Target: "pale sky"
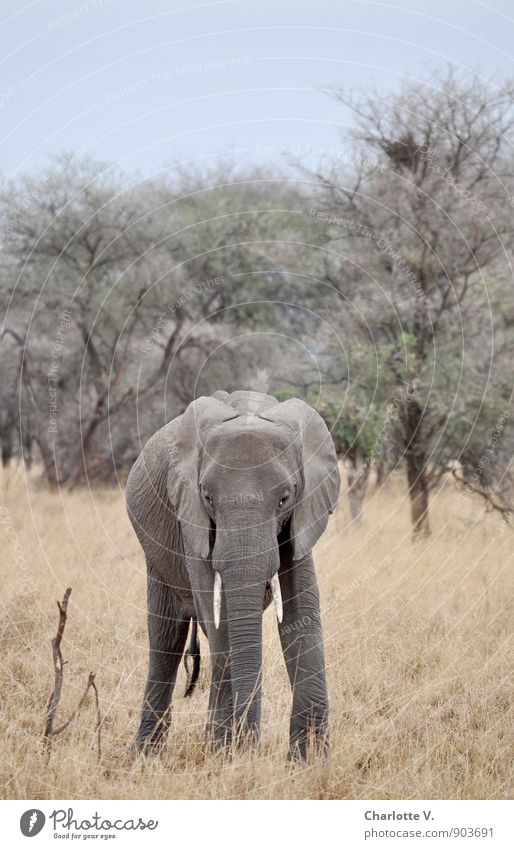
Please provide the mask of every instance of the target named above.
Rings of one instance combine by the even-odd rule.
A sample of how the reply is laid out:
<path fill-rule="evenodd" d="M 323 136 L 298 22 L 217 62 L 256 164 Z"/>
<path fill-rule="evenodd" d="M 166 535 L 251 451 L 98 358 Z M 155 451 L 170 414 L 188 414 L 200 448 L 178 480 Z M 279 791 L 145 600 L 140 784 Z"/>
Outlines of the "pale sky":
<path fill-rule="evenodd" d="M 51 163 L 51 157 L 63 150 L 87 150 L 102 161 L 119 163 L 125 170 L 151 174 L 177 162 L 213 163 L 227 154 L 240 163 L 276 161 L 282 149 L 309 155 L 311 164 L 324 151 L 340 148 L 337 128 L 347 115 L 319 89 L 334 84 L 355 87 L 375 83 L 385 88 L 398 85 L 402 78 L 423 78 L 427 67 L 451 61 L 461 68 L 477 67 L 485 77 L 514 74 L 514 6 L 511 0 L 424 0 L 405 0 L 396 4 L 363 0 L 229 0 L 199 3 L 193 0 L 147 0 L 143 3 L 120 0 L 35 0 L 24 5 L 22 0 L 2 0 L 0 7 L 1 60 L 0 95 L 0 171 L 4 178 Z"/>

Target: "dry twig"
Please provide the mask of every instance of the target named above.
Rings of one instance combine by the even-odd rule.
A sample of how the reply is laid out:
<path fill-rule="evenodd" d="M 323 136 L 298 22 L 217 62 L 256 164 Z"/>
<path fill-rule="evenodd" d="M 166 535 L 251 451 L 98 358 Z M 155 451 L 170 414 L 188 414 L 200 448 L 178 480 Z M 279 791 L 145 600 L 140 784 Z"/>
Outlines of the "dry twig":
<path fill-rule="evenodd" d="M 59 621 L 56 635 L 52 640 L 52 646 L 54 669 L 54 689 L 48 701 L 44 736 L 49 756 L 51 738 L 63 732 L 74 720 L 83 706 L 90 688 L 94 690 L 97 718 L 96 728 L 97 734 L 97 744 L 98 760 L 101 756 L 101 717 L 99 703 L 99 696 L 94 673 L 90 672 L 84 692 L 76 708 L 65 722 L 54 730 L 53 725 L 56 712 L 60 701 L 63 681 L 63 669 L 64 663 L 61 651 L 61 643 L 67 618 L 67 607 L 72 588 L 68 588 L 64 594 L 62 603 L 57 601 L 59 612 Z"/>

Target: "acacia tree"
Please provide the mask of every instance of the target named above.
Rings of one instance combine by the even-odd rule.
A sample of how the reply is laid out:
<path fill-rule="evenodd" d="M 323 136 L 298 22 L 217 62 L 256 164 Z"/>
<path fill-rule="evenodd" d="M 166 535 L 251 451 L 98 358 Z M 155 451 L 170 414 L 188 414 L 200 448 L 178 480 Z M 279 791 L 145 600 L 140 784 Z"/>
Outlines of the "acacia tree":
<path fill-rule="evenodd" d="M 141 193 L 125 188 L 118 174 L 88 160 L 73 163 L 63 157 L 49 175 L 39 179 L 28 176 L 5 188 L 2 197 L 3 206 L 12 220 L 3 252 L 10 260 L 12 290 L 4 325 L 4 335 L 17 341 L 21 352 L 21 380 L 26 400 L 37 423 L 35 435 L 50 483 L 74 482 L 87 459 L 96 431 L 107 415 L 107 400 L 122 383 L 128 355 L 127 346 L 118 347 L 121 329 L 129 314 L 129 334 L 134 331 L 138 318 L 136 286 L 143 292 L 147 281 L 128 272 L 143 251 L 142 233 L 138 225 L 142 203 Z M 115 300 L 107 321 L 99 320 L 106 302 L 115 291 Z M 18 206 L 23 213 L 14 217 L 11 211 Z M 57 411 L 62 427 L 56 429 Z M 125 275 L 122 285 L 115 285 Z"/>
<path fill-rule="evenodd" d="M 171 360 L 184 361 L 203 340 L 200 331 L 185 340 L 182 335 L 196 305 L 216 297 L 216 287 L 200 287 L 200 297 L 187 297 L 198 276 L 206 270 L 200 263 L 191 272 L 190 282 L 180 270 L 187 257 L 187 248 L 168 250 L 167 242 L 176 227 L 152 184 L 131 185 L 123 176 L 97 162 L 61 160 L 46 179 L 26 177 L 3 190 L 4 219 L 11 221 L 4 246 L 3 271 L 12 286 L 3 330 L 5 343 L 19 346 L 22 399 L 28 406 L 36 423 L 35 433 L 49 482 L 74 485 L 88 467 L 100 459 L 102 465 L 119 452 L 109 441 L 109 435 L 126 442 L 124 422 L 129 420 L 136 391 L 140 399 L 149 399 L 165 378 Z M 60 425 L 52 427 L 52 397 L 58 399 L 55 421 Z M 139 449 L 136 442 L 129 438 L 128 451 L 133 457 Z M 12 215 L 17 204 L 24 214 Z M 37 190 L 42 182 L 46 191 Z"/>
<path fill-rule="evenodd" d="M 244 383 L 244 365 L 224 342 L 234 333 L 234 321 L 263 326 L 270 311 L 247 302 L 257 300 L 267 286 L 269 295 L 276 283 L 266 279 L 266 246 L 275 230 L 290 227 L 287 212 L 276 208 L 279 190 L 260 173 L 237 177 L 225 170 L 132 184 L 126 177 L 98 162 L 64 158 L 43 178 L 25 177 L 4 188 L 0 201 L 3 240 L 2 269 L 11 291 L 3 290 L 6 316 L 2 333 L 20 375 L 5 375 L 4 386 L 20 385 L 22 408 L 29 410 L 48 482 L 73 487 L 85 473 L 107 475 L 139 454 L 140 444 L 164 421 L 182 411 L 198 389 L 197 378 L 211 392 L 211 380 L 219 374 L 228 388 L 237 377 Z M 7 457 L 14 420 L 7 415 L 0 422 Z M 212 368 L 209 354 L 221 346 L 224 359 L 214 358 L 217 370 Z M 255 377 L 257 363 L 249 362 L 246 372 Z"/>
<path fill-rule="evenodd" d="M 351 112 L 355 124 L 351 135 L 353 155 L 352 164 L 341 168 L 339 163 L 318 172 L 318 223 L 324 227 L 325 242 L 331 249 L 325 262 L 325 279 L 330 282 L 335 297 L 357 304 L 372 331 L 374 346 L 387 352 L 383 362 L 387 373 L 398 387 L 405 383 L 415 388 L 398 406 L 398 424 L 394 432 L 405 460 L 415 536 L 429 533 L 428 507 L 429 489 L 457 456 L 472 464 L 477 458 L 472 446 L 479 416 L 488 420 L 509 396 L 509 388 L 501 380 L 493 387 L 487 380 L 495 338 L 488 309 L 489 290 L 497 285 L 493 275 L 506 275 L 508 264 L 504 244 L 512 236 L 512 180 L 510 167 L 514 122 L 512 83 L 496 88 L 478 79 L 459 76 L 451 69 L 435 75 L 425 84 L 406 82 L 400 91 L 383 97 L 376 92 L 350 94 L 336 89 L 332 95 Z"/>

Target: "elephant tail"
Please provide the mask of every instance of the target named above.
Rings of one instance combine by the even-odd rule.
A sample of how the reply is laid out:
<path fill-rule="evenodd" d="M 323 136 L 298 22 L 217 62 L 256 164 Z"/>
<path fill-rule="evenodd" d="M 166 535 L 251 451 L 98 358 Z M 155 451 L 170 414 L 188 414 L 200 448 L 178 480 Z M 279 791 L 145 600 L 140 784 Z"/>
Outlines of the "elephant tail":
<path fill-rule="evenodd" d="M 190 697 L 194 691 L 197 680 L 199 676 L 201 662 L 200 645 L 198 635 L 198 625 L 197 620 L 194 616 L 191 620 L 192 625 L 189 645 L 184 657 L 184 663 L 188 677 L 186 688 L 184 693 L 184 697 Z"/>

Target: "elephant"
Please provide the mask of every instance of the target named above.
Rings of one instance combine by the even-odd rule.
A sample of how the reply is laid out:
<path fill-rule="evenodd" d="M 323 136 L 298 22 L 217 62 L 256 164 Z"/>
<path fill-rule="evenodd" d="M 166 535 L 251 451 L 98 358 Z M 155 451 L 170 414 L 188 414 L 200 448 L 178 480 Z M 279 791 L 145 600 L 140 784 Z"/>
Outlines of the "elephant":
<path fill-rule="evenodd" d="M 304 760 L 311 746 L 328 752 L 328 701 L 318 588 L 311 550 L 325 529 L 338 499 L 340 482 L 334 444 L 323 419 L 309 404 L 296 398 L 280 401 L 266 394 L 242 390 L 230 393 L 219 391 L 192 401 L 183 413 L 156 432 L 145 445 L 129 474 L 126 490 L 127 512 L 146 557 L 149 666 L 139 727 L 132 746 L 145 753 L 161 746 L 170 723 L 171 698 L 182 656 L 189 671 L 188 695 L 192 692 L 199 668 L 198 623 L 210 643 L 211 681 L 205 734 L 213 747 L 220 749 L 259 740 L 261 706 L 262 616 L 267 606 L 274 602 L 283 657 L 293 693 L 289 733 L 289 758 Z M 189 648 L 185 651 L 190 625 L 192 632 Z"/>

